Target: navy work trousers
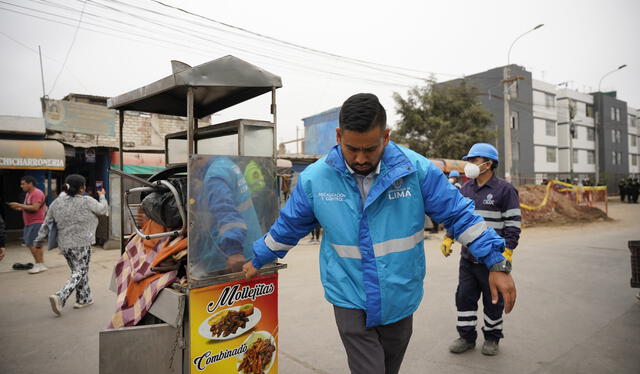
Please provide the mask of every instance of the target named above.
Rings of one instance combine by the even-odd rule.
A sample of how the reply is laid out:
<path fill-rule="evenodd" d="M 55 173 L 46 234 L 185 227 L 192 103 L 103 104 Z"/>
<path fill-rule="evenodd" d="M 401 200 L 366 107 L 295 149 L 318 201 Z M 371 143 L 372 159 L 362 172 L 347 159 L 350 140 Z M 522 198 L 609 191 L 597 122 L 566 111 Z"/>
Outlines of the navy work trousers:
<path fill-rule="evenodd" d="M 485 340 L 499 341 L 503 336 L 502 329 L 503 328 L 502 317 L 504 306 L 502 295 L 499 296 L 499 300 L 497 304 L 492 304 L 489 283 L 489 271 L 485 265 L 481 263 L 476 263 L 462 257 L 461 256 L 459 268 L 459 281 L 456 293 L 457 321 L 457 330 L 461 338 L 469 342 L 475 342 L 477 338 L 477 334 L 476 327 L 477 323 L 478 301 L 482 294 L 484 317 L 484 324 L 483 331 Z"/>

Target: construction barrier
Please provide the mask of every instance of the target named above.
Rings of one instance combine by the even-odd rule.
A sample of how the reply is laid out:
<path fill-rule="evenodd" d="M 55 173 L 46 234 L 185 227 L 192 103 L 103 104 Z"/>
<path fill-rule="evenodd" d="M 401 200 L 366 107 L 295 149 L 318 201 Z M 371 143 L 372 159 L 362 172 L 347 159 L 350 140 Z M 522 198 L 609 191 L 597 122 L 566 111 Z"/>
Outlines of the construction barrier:
<path fill-rule="evenodd" d="M 577 204 L 602 209 L 608 216 L 608 211 L 607 186 L 581 186 L 563 182 L 556 180 L 550 180 L 547 185 L 544 197 L 541 203 L 535 206 L 520 203 L 521 208 L 529 210 L 537 210 L 542 208 L 547 205 L 549 199 L 550 191 L 555 186 L 562 186 L 559 188 L 554 189 L 573 198 L 574 198 Z"/>

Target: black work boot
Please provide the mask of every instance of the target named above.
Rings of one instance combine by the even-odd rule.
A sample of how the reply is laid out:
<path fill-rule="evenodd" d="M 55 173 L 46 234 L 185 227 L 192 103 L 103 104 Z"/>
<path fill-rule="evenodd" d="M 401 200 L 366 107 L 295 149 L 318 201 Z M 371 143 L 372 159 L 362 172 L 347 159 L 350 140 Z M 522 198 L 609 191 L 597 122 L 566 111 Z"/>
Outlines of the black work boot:
<path fill-rule="evenodd" d="M 490 356 L 492 356 L 496 355 L 499 351 L 499 342 L 495 340 L 485 340 L 485 341 L 482 348 L 482 354 Z"/>
<path fill-rule="evenodd" d="M 458 338 L 451 344 L 449 348 L 450 352 L 455 353 L 462 353 L 475 348 L 475 342 L 469 342 L 462 338 Z"/>

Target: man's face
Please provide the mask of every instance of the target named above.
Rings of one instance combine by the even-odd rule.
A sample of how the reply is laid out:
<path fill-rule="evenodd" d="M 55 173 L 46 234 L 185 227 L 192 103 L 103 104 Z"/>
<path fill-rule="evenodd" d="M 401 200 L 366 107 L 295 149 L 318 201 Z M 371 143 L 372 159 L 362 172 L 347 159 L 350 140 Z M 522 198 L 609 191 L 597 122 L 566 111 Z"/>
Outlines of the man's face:
<path fill-rule="evenodd" d="M 467 161 L 474 164 L 478 165 L 480 169 L 481 174 L 490 169 L 492 165 L 492 161 L 484 158 L 485 157 L 472 157 L 474 158 L 469 158 Z"/>
<path fill-rule="evenodd" d="M 33 187 L 33 184 L 27 182 L 23 180 L 20 181 L 20 186 L 24 193 L 25 192 L 30 192 Z"/>
<path fill-rule="evenodd" d="M 351 169 L 361 175 L 367 175 L 375 170 L 381 158 L 385 147 L 389 142 L 390 129 L 382 129 L 377 126 L 365 132 L 336 129 L 337 143 L 340 144 L 344 159 Z"/>

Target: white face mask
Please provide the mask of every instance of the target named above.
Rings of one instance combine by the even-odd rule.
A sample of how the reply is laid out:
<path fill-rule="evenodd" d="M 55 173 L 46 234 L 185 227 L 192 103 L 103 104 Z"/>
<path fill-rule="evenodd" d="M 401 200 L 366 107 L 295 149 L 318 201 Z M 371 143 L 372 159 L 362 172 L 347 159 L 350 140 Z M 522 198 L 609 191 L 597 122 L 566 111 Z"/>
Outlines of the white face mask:
<path fill-rule="evenodd" d="M 469 178 L 474 179 L 487 170 L 489 169 L 485 169 L 482 173 L 480 170 L 480 166 L 490 161 L 488 161 L 477 165 L 469 162 L 465 165 L 464 169 L 465 175 Z"/>

